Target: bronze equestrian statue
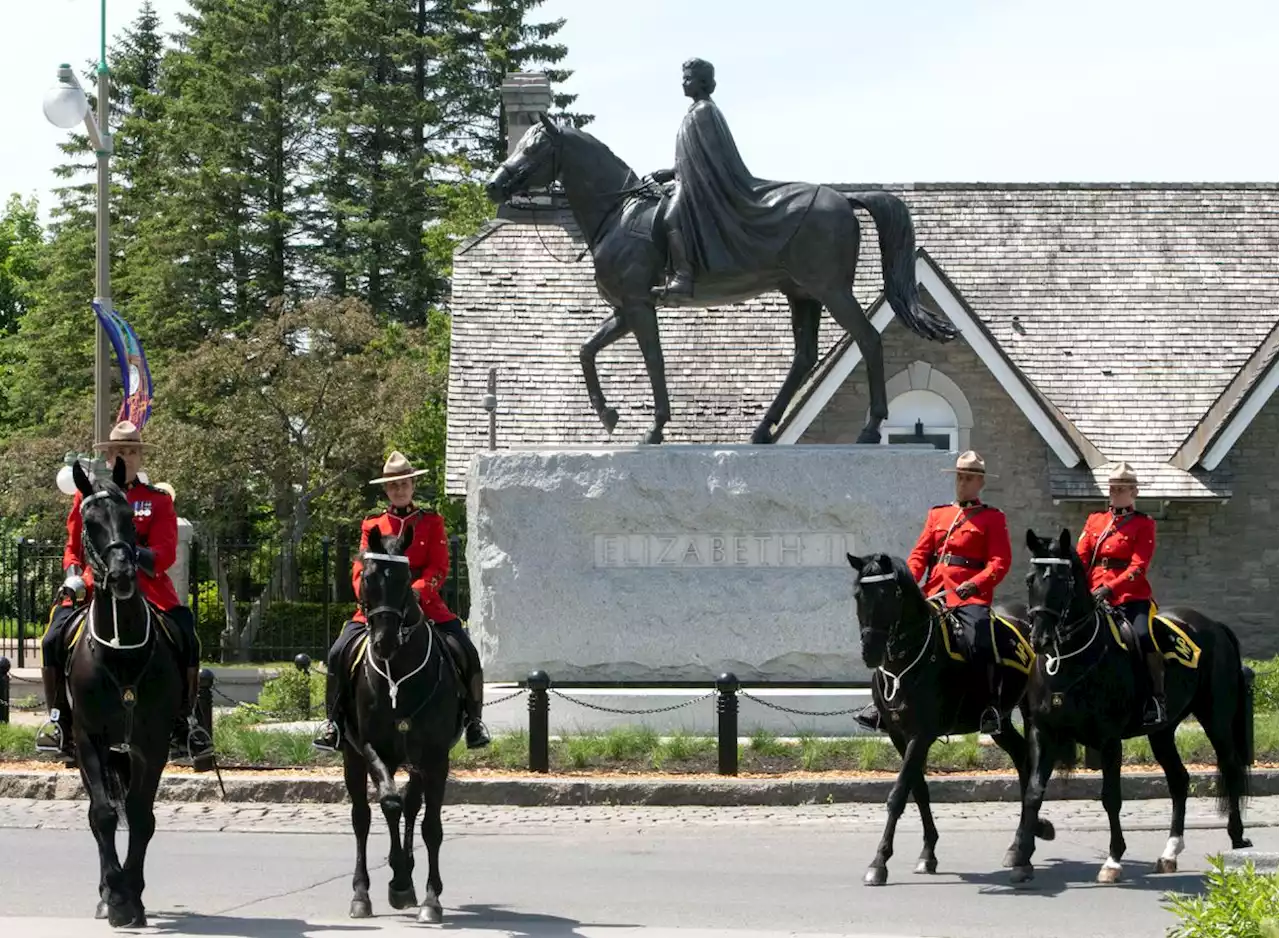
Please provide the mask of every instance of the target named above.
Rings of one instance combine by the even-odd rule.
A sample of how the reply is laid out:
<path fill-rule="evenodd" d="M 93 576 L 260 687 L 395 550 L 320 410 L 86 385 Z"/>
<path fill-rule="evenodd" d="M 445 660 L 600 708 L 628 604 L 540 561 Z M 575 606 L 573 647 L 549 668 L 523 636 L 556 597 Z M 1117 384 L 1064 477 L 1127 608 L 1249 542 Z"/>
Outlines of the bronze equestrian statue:
<path fill-rule="evenodd" d="M 581 348 L 580 357 L 591 406 L 611 434 L 619 415 L 604 399 L 595 364 L 597 353 L 633 331 L 642 351 L 655 399 L 654 421 L 643 441 L 660 444 L 670 411 L 655 305 L 704 307 L 739 302 L 776 289 L 789 300 L 796 351 L 785 381 L 752 435 L 752 443 L 769 443 L 793 396 L 818 360 L 818 334 L 823 306 L 853 336 L 866 363 L 871 415 L 856 442 L 880 443 L 879 426 L 888 413 L 880 336 L 851 292 L 861 237 L 854 206 L 868 210 L 879 234 L 886 300 L 904 325 L 925 338 L 946 343 L 958 334 L 950 321 L 920 306 L 916 281 L 914 231 L 909 211 L 899 198 L 882 190 L 847 193 L 822 185 L 761 180 L 748 173 L 723 116 L 710 97 L 715 88 L 714 68 L 702 59 L 683 63 L 683 90 L 693 101 L 677 135 L 675 167 L 643 179 L 590 134 L 542 118 L 486 184 L 487 195 L 499 204 L 514 194 L 560 182 L 571 212 L 592 253 L 598 292 L 615 311 Z"/>

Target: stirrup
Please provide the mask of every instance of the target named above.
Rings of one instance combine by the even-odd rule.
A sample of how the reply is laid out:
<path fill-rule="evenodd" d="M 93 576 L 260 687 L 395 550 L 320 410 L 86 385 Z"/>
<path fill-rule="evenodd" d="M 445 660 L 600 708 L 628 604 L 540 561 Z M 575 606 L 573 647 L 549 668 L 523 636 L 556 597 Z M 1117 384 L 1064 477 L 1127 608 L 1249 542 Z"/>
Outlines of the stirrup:
<path fill-rule="evenodd" d="M 60 714 L 56 709 L 51 712 L 50 717 L 38 730 L 35 739 L 35 749 L 39 752 L 55 753 L 65 755 L 66 740 L 59 722 Z"/>
<path fill-rule="evenodd" d="M 488 746 L 491 742 L 491 738 L 484 723 L 476 718 L 467 721 L 465 736 L 468 749 L 476 749 Z"/>
<path fill-rule="evenodd" d="M 854 719 L 856 723 L 865 728 L 872 731 L 881 731 L 881 714 L 873 702 L 855 715 Z"/>
<path fill-rule="evenodd" d="M 341 746 L 341 730 L 334 720 L 326 721 L 324 732 L 312 741 L 313 747 L 321 751 L 336 752 Z"/>
<path fill-rule="evenodd" d="M 989 705 L 981 714 L 979 722 L 979 731 L 989 735 L 1000 732 L 1002 726 L 1002 720 L 998 709 L 994 706 Z"/>

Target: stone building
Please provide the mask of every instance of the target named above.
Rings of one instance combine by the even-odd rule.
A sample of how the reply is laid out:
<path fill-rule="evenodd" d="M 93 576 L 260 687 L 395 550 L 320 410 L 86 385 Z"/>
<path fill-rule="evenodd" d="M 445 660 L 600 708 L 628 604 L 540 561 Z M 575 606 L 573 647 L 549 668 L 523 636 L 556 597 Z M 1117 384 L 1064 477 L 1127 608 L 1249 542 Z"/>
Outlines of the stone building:
<path fill-rule="evenodd" d="M 881 277 L 873 221 L 860 211 L 864 239 L 854 292 L 882 334 L 890 407 L 881 443 L 929 442 L 949 450 L 977 449 L 995 474 L 985 497 L 1009 516 L 1015 564 L 997 596 L 1018 596 L 1026 568 L 1025 531 L 1078 533 L 1086 512 L 1105 505 L 1107 472 L 1121 458 L 1133 464 L 1143 480 L 1139 507 L 1156 518 L 1159 541 L 1151 578 L 1161 606 L 1190 603 L 1236 627 L 1251 655 L 1275 655 L 1278 631 L 1277 300 L 1277 184 L 1122 184 L 922 184 L 886 187 L 905 200 L 916 223 L 917 273 L 923 301 L 955 322 L 962 335 L 948 344 L 931 343 L 903 328 L 880 298 Z M 470 456 L 489 443 L 489 416 L 482 407 L 490 368 L 497 371 L 496 441 L 499 448 L 610 442 L 585 397 L 578 350 L 609 313 L 594 289 L 591 260 L 576 260 L 585 243 L 569 215 L 550 206 L 535 212 L 504 211 L 455 255 L 446 491 L 462 496 Z M 773 293 L 747 303 L 704 309 L 660 309 L 659 318 L 673 410 L 666 437 L 672 443 L 745 443 L 782 381 L 793 355 L 788 306 Z M 820 360 L 779 426 L 778 445 L 852 443 L 867 416 L 866 383 L 856 346 L 828 316 L 823 319 Z M 622 413 L 613 441 L 638 441 L 652 415 L 651 392 L 635 340 L 628 336 L 600 355 L 598 367 L 607 399 Z"/>

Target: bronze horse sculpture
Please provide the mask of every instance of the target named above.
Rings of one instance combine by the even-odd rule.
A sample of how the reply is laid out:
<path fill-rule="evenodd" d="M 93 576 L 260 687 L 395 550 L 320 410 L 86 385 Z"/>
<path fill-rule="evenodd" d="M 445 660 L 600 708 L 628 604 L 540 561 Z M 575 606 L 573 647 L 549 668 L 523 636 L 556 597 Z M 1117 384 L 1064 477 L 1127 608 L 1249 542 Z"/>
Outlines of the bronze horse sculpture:
<path fill-rule="evenodd" d="M 888 413 L 880 336 L 852 292 L 861 236 L 855 206 L 869 211 L 879 234 L 885 298 L 899 319 L 916 334 L 935 341 L 949 341 L 958 334 L 951 322 L 920 305 L 916 280 L 914 231 L 910 214 L 902 201 L 886 191 L 842 192 L 828 186 L 791 183 L 788 238 L 773 238 L 782 248 L 762 261 L 730 272 L 700 271 L 696 281 L 696 297 L 663 304 L 706 307 L 742 301 L 773 290 L 783 293 L 790 306 L 795 352 L 787 377 L 752 435 L 752 443 L 769 443 L 792 398 L 818 360 L 818 335 L 823 307 L 854 338 L 865 362 L 870 390 L 869 418 L 856 442 L 880 443 L 879 426 Z M 559 184 L 593 258 L 597 291 L 614 312 L 581 347 L 580 359 L 591 405 L 608 432 L 613 433 L 619 413 L 605 402 L 595 363 L 598 353 L 630 332 L 636 335 L 654 394 L 654 419 L 642 442 L 661 443 L 670 409 L 654 294 L 664 284 L 668 255 L 662 216 L 667 194 L 655 181 L 643 180 L 601 142 L 579 129 L 555 124 L 543 114 L 486 184 L 489 198 L 501 204 L 517 193 Z"/>

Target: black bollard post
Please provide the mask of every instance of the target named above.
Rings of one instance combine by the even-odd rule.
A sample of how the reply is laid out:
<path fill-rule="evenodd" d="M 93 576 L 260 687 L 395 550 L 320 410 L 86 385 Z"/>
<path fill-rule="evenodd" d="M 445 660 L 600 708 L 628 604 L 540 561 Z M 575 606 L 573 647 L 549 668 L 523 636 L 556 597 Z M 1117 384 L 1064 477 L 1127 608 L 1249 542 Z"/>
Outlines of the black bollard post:
<path fill-rule="evenodd" d="M 732 673 L 722 673 L 716 681 L 718 726 L 718 771 L 720 775 L 734 776 L 738 775 L 738 701 L 737 694 L 739 686 L 736 676 Z"/>
<path fill-rule="evenodd" d="M 551 683 L 549 676 L 544 671 L 534 671 L 529 674 L 527 681 L 529 692 L 529 730 L 528 743 L 529 749 L 528 764 L 530 772 L 549 773 L 549 690 Z"/>
<path fill-rule="evenodd" d="M 0 724 L 8 724 L 10 720 L 10 679 L 11 661 L 6 657 L 0 656 Z"/>
<path fill-rule="evenodd" d="M 1254 696 L 1255 672 L 1245 665 L 1242 669 L 1245 688 L 1245 699 L 1239 703 L 1244 707 L 1246 752 L 1244 753 L 1245 765 L 1252 768 L 1255 763 L 1255 753 Z"/>
<path fill-rule="evenodd" d="M 213 698 L 212 691 L 215 680 L 214 674 L 209 668 L 204 668 L 199 672 L 198 679 L 197 704 L 197 719 L 200 725 L 212 740 L 213 737 Z"/>
<path fill-rule="evenodd" d="M 311 682 L 310 675 L 311 659 L 306 653 L 300 653 L 294 657 L 294 665 L 304 678 L 302 686 L 298 693 L 297 705 L 302 712 L 306 720 L 311 720 Z"/>

